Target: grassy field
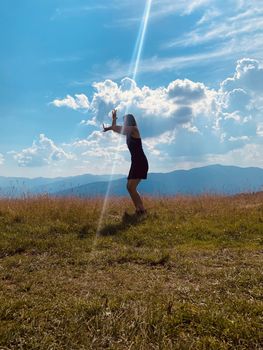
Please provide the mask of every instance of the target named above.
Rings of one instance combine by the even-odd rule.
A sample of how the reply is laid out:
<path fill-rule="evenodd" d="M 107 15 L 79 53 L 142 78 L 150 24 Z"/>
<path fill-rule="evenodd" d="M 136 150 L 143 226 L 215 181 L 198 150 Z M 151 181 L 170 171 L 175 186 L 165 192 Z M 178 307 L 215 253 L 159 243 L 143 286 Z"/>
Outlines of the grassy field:
<path fill-rule="evenodd" d="M 144 198 L 149 212 L 148 217 L 136 219 L 132 216 L 122 216 L 125 210 L 132 214 L 133 210 L 129 198 L 110 198 L 101 229 L 97 233 L 97 227 L 102 206 L 102 199 L 53 199 L 47 196 L 17 200 L 0 199 L 0 349 L 70 349 L 195 349 L 262 349 L 263 339 L 262 257 L 263 239 L 263 192 L 229 197 L 207 195 L 196 197 Z"/>

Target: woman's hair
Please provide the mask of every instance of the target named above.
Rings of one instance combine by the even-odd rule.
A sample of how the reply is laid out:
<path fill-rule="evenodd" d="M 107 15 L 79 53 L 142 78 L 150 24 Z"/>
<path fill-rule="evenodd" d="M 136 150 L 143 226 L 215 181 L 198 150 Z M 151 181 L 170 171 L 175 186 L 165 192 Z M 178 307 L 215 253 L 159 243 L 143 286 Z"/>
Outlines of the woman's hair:
<path fill-rule="evenodd" d="M 127 117 L 126 118 L 126 125 L 129 126 L 137 126 L 137 124 L 135 118 L 132 114 L 125 114 L 123 118 Z"/>

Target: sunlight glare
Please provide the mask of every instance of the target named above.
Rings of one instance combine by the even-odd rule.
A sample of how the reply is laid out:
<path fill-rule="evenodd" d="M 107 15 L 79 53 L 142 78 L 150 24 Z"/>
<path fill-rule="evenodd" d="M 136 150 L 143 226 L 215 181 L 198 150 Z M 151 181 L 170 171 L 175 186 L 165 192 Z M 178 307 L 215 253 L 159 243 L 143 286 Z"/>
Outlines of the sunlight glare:
<path fill-rule="evenodd" d="M 142 18 L 140 27 L 132 57 L 128 75 L 130 77 L 135 81 L 137 76 L 138 72 L 139 65 L 142 53 L 145 36 L 149 20 L 152 2 L 152 0 L 146 0 L 146 3 L 143 17 Z M 96 235 L 97 236 L 101 228 L 103 219 L 106 209 L 108 201 L 112 180 L 113 175 L 115 171 L 117 156 L 118 149 L 120 148 L 121 143 L 121 139 L 120 137 L 118 144 L 115 155 L 115 158 L 113 159 L 111 173 L 106 192 L 98 225 Z M 125 114 L 127 114 L 130 106 L 126 105 Z"/>

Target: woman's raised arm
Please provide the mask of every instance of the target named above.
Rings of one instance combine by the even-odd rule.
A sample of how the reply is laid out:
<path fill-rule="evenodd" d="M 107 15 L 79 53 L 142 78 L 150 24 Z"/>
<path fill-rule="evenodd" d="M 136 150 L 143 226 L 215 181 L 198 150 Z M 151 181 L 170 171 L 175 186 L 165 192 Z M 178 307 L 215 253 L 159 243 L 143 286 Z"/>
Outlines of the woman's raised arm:
<path fill-rule="evenodd" d="M 117 116 L 117 111 L 118 110 L 114 109 L 112 111 L 112 125 L 108 127 L 105 127 L 103 123 L 103 131 L 105 132 L 111 130 L 120 134 L 126 135 L 131 133 L 138 127 L 134 126 L 124 126 L 118 125 L 116 124 Z"/>

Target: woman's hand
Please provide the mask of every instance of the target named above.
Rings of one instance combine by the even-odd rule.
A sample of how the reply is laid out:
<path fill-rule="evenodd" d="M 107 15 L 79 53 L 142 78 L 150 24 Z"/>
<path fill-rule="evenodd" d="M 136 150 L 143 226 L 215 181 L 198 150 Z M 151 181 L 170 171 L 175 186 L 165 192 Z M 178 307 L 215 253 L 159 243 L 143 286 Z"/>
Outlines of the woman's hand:
<path fill-rule="evenodd" d="M 115 119 L 117 119 L 117 109 L 113 109 L 112 112 L 112 117 L 113 121 Z"/>
<path fill-rule="evenodd" d="M 110 130 L 114 130 L 112 129 L 115 125 L 116 127 L 117 113 L 117 109 L 113 109 L 112 112 L 112 125 L 108 127 L 105 127 L 104 122 L 103 124 L 103 132 L 109 131 Z"/>
<path fill-rule="evenodd" d="M 105 127 L 104 122 L 103 125 L 103 132 L 105 132 L 111 130 L 111 127 Z"/>

